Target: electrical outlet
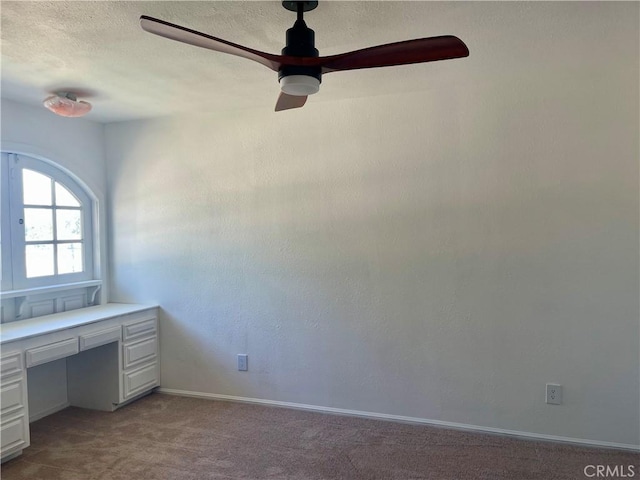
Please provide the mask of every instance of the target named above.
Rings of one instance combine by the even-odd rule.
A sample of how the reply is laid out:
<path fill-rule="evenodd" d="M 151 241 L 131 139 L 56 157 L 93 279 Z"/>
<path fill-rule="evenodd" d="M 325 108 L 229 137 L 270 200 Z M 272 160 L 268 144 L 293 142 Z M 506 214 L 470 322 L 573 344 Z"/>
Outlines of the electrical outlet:
<path fill-rule="evenodd" d="M 562 404 L 562 385 L 556 384 L 552 384 L 546 383 L 546 403 L 549 404 L 558 405 Z"/>
<path fill-rule="evenodd" d="M 247 371 L 248 369 L 248 355 L 246 354 L 238 354 L 237 357 L 237 365 L 238 371 Z"/>

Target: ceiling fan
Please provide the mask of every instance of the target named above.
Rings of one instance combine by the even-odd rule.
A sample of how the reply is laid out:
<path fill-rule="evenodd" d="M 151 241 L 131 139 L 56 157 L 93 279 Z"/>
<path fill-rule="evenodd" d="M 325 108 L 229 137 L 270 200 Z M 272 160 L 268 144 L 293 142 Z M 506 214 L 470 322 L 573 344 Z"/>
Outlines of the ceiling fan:
<path fill-rule="evenodd" d="M 456 36 L 441 36 L 404 41 L 371 47 L 346 53 L 322 57 L 314 46 L 315 32 L 304 23 L 303 13 L 317 8 L 318 1 L 282 1 L 283 8 L 297 13 L 297 19 L 293 27 L 286 31 L 286 45 L 281 55 L 266 53 L 243 46 L 184 27 L 144 15 L 140 17 L 141 27 L 147 32 L 192 45 L 253 60 L 278 73 L 281 91 L 275 107 L 276 111 L 302 107 L 307 100 L 307 96 L 318 92 L 322 75 L 330 72 L 428 62 L 465 57 L 469 55 L 468 47 Z"/>

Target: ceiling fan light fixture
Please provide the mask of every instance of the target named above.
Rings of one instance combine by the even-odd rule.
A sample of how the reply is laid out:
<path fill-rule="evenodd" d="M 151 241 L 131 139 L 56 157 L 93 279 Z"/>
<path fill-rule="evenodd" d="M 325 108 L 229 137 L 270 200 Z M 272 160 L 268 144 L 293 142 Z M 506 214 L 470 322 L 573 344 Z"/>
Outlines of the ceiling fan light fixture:
<path fill-rule="evenodd" d="M 281 78 L 280 83 L 282 92 L 294 96 L 305 96 L 317 93 L 319 90 L 320 84 L 320 80 L 312 76 L 306 75 L 290 75 Z"/>
<path fill-rule="evenodd" d="M 74 94 L 67 92 L 60 92 L 46 98 L 43 102 L 43 104 L 47 109 L 60 116 L 67 117 L 81 117 L 87 114 L 92 109 L 92 105 L 85 101 L 78 101 L 76 96 Z"/>
<path fill-rule="evenodd" d="M 274 111 L 279 111 L 302 107 L 306 102 L 308 96 L 318 92 L 322 76 L 328 73 L 351 70 L 397 66 L 467 57 L 470 52 L 462 40 L 452 35 L 444 35 L 403 41 L 374 46 L 340 54 L 320 57 L 315 45 L 315 32 L 307 26 L 304 20 L 304 12 L 310 11 L 317 7 L 318 1 L 282 1 L 285 9 L 296 12 L 297 16 L 294 26 L 286 31 L 286 45 L 279 55 L 263 52 L 162 20 L 144 15 L 140 17 L 141 28 L 150 33 L 172 40 L 218 52 L 244 58 L 260 64 L 278 73 L 281 89 Z"/>

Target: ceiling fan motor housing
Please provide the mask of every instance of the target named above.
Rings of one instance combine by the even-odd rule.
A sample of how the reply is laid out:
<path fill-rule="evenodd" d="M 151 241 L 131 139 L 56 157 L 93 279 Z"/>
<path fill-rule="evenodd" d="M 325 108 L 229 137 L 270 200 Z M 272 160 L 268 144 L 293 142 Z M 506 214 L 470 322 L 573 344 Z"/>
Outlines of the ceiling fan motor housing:
<path fill-rule="evenodd" d="M 282 55 L 300 57 L 318 57 L 319 53 L 315 46 L 315 32 L 307 26 L 303 19 L 298 19 L 292 28 L 288 29 L 286 33 L 286 47 L 282 49 Z M 321 81 L 321 67 L 297 65 L 283 65 L 278 72 L 278 78 L 281 83 L 284 78 L 294 76 L 311 77 L 317 80 L 318 86 Z M 316 92 L 308 92 L 304 95 Z M 312 83 L 316 81 L 311 80 Z"/>

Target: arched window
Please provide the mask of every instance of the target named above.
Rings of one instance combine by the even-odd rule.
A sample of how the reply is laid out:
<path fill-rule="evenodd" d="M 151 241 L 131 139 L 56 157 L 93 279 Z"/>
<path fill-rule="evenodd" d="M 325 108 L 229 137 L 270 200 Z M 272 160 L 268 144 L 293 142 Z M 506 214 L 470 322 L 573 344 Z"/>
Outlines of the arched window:
<path fill-rule="evenodd" d="M 79 288 L 98 287 L 100 282 L 94 276 L 94 202 L 84 188 L 69 175 L 52 164 L 22 154 L 2 153 L 1 173 L 3 178 L 0 192 L 2 203 L 2 283 L 3 299 L 14 298 L 18 300 L 14 315 L 16 319 L 37 316 L 38 311 L 24 312 L 24 304 L 32 300 L 50 305 L 42 311 L 48 313 L 71 309 L 60 306 L 54 294 Z M 80 301 L 69 302 L 69 307 L 78 308 L 93 303 L 89 292 L 83 292 Z"/>

